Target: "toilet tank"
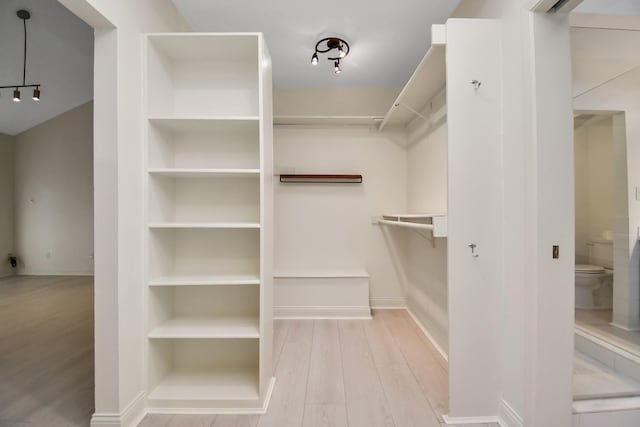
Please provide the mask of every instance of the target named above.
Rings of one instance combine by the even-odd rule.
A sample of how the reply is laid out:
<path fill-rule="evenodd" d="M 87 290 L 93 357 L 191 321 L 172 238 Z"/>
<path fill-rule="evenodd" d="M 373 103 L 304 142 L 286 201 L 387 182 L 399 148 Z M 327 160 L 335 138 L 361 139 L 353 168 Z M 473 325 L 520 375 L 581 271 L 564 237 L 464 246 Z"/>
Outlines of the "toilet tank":
<path fill-rule="evenodd" d="M 604 267 L 604 268 L 613 269 L 614 248 L 613 244 L 613 240 L 594 240 L 588 243 L 590 248 L 589 253 L 589 264 L 596 265 Z"/>

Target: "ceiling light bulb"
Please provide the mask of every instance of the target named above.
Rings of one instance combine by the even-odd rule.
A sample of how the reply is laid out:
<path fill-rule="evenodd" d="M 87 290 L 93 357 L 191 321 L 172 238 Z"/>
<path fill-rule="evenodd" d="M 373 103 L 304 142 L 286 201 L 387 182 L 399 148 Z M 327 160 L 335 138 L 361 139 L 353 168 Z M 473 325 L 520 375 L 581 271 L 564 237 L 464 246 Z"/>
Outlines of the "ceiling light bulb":
<path fill-rule="evenodd" d="M 38 86 L 35 90 L 34 88 L 33 96 L 32 99 L 35 101 L 40 101 L 40 91 Z"/>
<path fill-rule="evenodd" d="M 18 88 L 16 88 L 13 93 L 13 101 L 16 102 L 20 102 L 20 92 Z"/>
<path fill-rule="evenodd" d="M 335 74 L 338 74 L 342 72 L 339 61 L 336 61 L 334 64 L 334 70 Z"/>
<path fill-rule="evenodd" d="M 318 63 L 318 57 L 317 52 L 314 52 L 314 53 L 311 60 L 311 64 L 314 66 L 316 66 Z"/>
<path fill-rule="evenodd" d="M 344 58 L 346 55 L 346 51 L 343 50 L 343 46 L 341 44 L 338 49 L 339 54 L 339 58 Z"/>

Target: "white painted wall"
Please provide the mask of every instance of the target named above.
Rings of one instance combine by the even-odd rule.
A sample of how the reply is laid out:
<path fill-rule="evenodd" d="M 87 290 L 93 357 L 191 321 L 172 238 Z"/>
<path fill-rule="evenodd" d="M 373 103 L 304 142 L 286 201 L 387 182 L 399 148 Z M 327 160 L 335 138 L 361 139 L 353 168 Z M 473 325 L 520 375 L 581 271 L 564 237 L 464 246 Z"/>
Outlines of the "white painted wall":
<path fill-rule="evenodd" d="M 576 221 L 575 226 L 576 230 L 575 241 L 575 264 L 588 264 L 588 259 L 589 253 L 587 244 L 589 232 L 589 192 L 588 181 L 589 177 L 588 172 L 588 134 L 586 126 L 582 126 L 574 130 L 574 135 L 575 143 L 574 147 L 575 165 L 575 215 Z"/>
<path fill-rule="evenodd" d="M 448 20 L 447 25 L 447 52 L 448 194 L 448 303 L 449 325 L 449 412 L 452 417 L 494 416 L 499 400 L 499 339 L 495 332 L 499 327 L 500 310 L 491 307 L 499 308 L 502 288 L 502 169 L 500 115 L 502 108 L 500 22 L 491 20 Z M 477 90 L 470 82 L 475 78 L 483 84 Z M 475 244 L 478 257 L 473 257 L 469 244 Z"/>
<path fill-rule="evenodd" d="M 383 117 L 387 112 L 396 98 L 401 88 L 395 87 L 346 87 L 342 88 L 328 88 L 316 89 L 312 88 L 298 89 L 274 89 L 274 116 L 374 116 Z"/>
<path fill-rule="evenodd" d="M 500 216 L 502 224 L 502 279 L 504 284 L 498 301 L 485 304 L 485 310 L 499 310 L 499 360 L 486 369 L 498 369 L 500 406 L 498 412 L 510 425 L 543 426 L 566 426 L 571 424 L 571 383 L 573 344 L 573 202 L 573 148 L 571 102 L 571 85 L 568 22 L 566 15 L 534 14 L 528 11 L 526 1 L 498 0 L 475 1 L 463 0 L 454 15 L 458 17 L 497 18 L 501 20 L 502 40 L 502 112 L 501 116 L 502 152 L 502 190 L 504 203 Z M 562 256 L 558 261 L 550 258 L 552 244 L 560 244 Z M 475 324 L 475 319 L 467 318 L 468 325 Z M 469 68 L 467 80 L 475 69 Z"/>
<path fill-rule="evenodd" d="M 8 255 L 15 253 L 14 212 L 14 160 L 15 138 L 11 136 L 0 134 L 0 277 L 8 276 L 14 273 L 8 262 Z"/>
<path fill-rule="evenodd" d="M 143 243 L 143 218 L 142 181 L 143 161 L 142 129 L 145 119 L 142 115 L 141 95 L 143 58 L 141 35 L 148 32 L 186 31 L 188 27 L 169 0 L 145 0 L 133 2 L 125 0 L 58 0 L 64 5 L 95 28 L 94 71 L 94 177 L 95 195 L 94 200 L 95 258 L 96 413 L 92 421 L 92 425 L 118 425 L 131 423 L 143 411 L 141 393 L 143 389 L 143 351 L 145 339 L 143 333 Z"/>
<path fill-rule="evenodd" d="M 16 251 L 20 257 L 19 274 L 76 275 L 93 275 L 93 130 L 93 106 L 90 102 L 71 110 L 16 136 L 15 161 L 15 229 Z"/>
<path fill-rule="evenodd" d="M 409 310 L 422 324 L 437 344 L 444 352 L 448 351 L 449 332 L 448 321 L 447 252 L 447 239 L 434 239 L 432 243 L 416 232 L 406 231 L 407 236 L 406 281 L 406 303 Z M 408 213 L 447 213 L 447 157 L 448 139 L 447 122 L 440 124 L 427 134 L 420 134 L 415 141 L 411 141 L 407 153 L 407 161 Z"/>
<path fill-rule="evenodd" d="M 406 209 L 406 157 L 404 149 L 372 128 L 365 126 L 276 126 L 274 137 L 275 173 L 357 173 L 363 175 L 363 184 L 284 184 L 275 182 L 275 275 L 321 275 L 348 276 L 366 269 L 370 278 L 370 294 L 373 301 L 402 301 L 403 294 L 386 246 L 386 241 L 379 226 L 371 224 L 371 217 Z M 276 284 L 275 306 L 280 306 L 286 299 Z M 296 305 L 289 298 L 287 305 Z"/>
<path fill-rule="evenodd" d="M 615 210 L 614 155 L 612 117 L 606 117 L 594 123 L 588 123 L 579 128 L 575 132 L 576 218 L 576 264 L 582 264 L 592 263 L 613 269 L 613 233 Z M 600 244 L 600 241 L 611 241 L 611 246 Z M 597 246 L 593 246 L 593 241 L 597 242 Z"/>

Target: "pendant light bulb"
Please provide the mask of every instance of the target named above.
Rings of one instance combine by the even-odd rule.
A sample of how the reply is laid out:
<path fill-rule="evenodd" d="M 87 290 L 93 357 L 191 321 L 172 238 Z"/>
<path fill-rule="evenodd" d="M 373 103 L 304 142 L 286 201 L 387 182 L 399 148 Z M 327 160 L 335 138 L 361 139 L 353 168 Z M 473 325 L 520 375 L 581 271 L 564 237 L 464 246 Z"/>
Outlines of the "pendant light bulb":
<path fill-rule="evenodd" d="M 334 66 L 334 70 L 335 74 L 338 74 L 342 72 L 339 61 L 335 61 Z"/>
<path fill-rule="evenodd" d="M 33 97 L 31 98 L 35 101 L 40 101 L 40 90 L 38 86 L 35 90 L 34 88 Z"/>
<path fill-rule="evenodd" d="M 20 102 L 20 92 L 18 88 L 15 88 L 14 92 L 13 93 L 13 101 L 16 102 Z"/>
<path fill-rule="evenodd" d="M 314 52 L 313 57 L 312 55 L 311 63 L 313 66 L 317 66 L 318 64 L 318 57 L 317 52 Z"/>

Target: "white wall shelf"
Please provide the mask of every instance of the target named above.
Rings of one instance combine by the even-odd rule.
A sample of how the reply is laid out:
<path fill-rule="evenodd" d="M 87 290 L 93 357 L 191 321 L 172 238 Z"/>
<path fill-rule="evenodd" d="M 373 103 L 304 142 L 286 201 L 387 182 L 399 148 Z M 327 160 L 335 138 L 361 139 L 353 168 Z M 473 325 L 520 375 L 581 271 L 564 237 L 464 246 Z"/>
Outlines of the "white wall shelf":
<path fill-rule="evenodd" d="M 237 339 L 244 338 L 248 339 L 250 338 L 257 339 L 260 337 L 259 330 L 259 321 L 257 315 L 253 317 L 232 316 L 215 318 L 191 317 L 172 318 L 164 322 L 150 332 L 148 336 L 153 339 L 170 339 L 181 338 L 204 339 L 225 339 L 232 338 Z"/>
<path fill-rule="evenodd" d="M 272 137 L 271 62 L 261 34 L 178 33 L 146 35 L 146 137 L 148 157 L 145 182 L 147 207 L 146 323 L 147 406 L 152 411 L 164 412 L 177 409 L 193 412 L 209 412 L 245 409 L 261 410 L 272 386 L 272 262 L 267 248 L 272 248 Z"/>
<path fill-rule="evenodd" d="M 250 34 L 233 36 L 205 34 L 191 34 L 191 37 L 176 34 L 172 35 L 148 35 L 147 77 L 151 88 L 148 92 L 148 108 L 150 117 L 176 116 L 181 117 L 236 116 L 259 116 L 260 80 L 261 60 L 259 56 L 259 34 Z M 192 44 L 195 39 L 202 49 L 197 48 Z"/>
<path fill-rule="evenodd" d="M 226 405 L 235 400 L 247 400 L 254 404 L 260 397 L 258 360 L 259 350 L 259 340 L 253 339 L 151 339 L 149 343 L 149 350 L 152 356 L 150 368 L 152 374 L 149 398 L 151 407 L 171 407 L 170 401 L 164 404 L 158 400 L 177 400 L 179 405 L 184 405 L 191 400 L 198 404 L 207 404 L 214 408 L 218 405 Z"/>
<path fill-rule="evenodd" d="M 153 170 L 169 168 L 186 169 L 260 169 L 260 129 L 261 121 L 252 119 L 244 120 L 155 119 L 151 119 L 148 124 L 149 156 L 149 168 Z"/>
<path fill-rule="evenodd" d="M 154 168 L 147 171 L 152 175 L 178 178 L 182 178 L 233 177 L 231 178 L 244 177 L 259 176 L 260 172 L 260 169 L 216 169 L 194 168 Z"/>
<path fill-rule="evenodd" d="M 175 131 L 185 131 L 194 129 L 201 130 L 211 130 L 222 125 L 236 123 L 245 124 L 259 121 L 259 116 L 227 116 L 213 115 L 209 116 L 205 115 L 169 115 L 165 116 L 149 116 L 150 123 L 157 125 L 165 129 Z"/>
<path fill-rule="evenodd" d="M 379 125 L 380 132 L 389 124 L 406 126 L 417 117 L 426 118 L 421 116 L 430 101 L 446 87 L 446 68 L 445 64 L 446 42 L 446 30 L 444 25 L 433 25 L 432 30 L 432 45 L 404 87 Z"/>
<path fill-rule="evenodd" d="M 382 122 L 383 117 L 371 116 L 274 116 L 274 124 L 277 125 L 352 125 L 356 126 L 371 125 L 376 125 Z"/>
<path fill-rule="evenodd" d="M 247 275 L 243 276 L 237 275 L 200 275 L 195 274 L 191 275 L 171 275 L 159 277 L 148 282 L 149 286 L 154 287 L 194 286 L 230 286 L 253 285 L 260 285 L 260 279 L 259 275 Z"/>
<path fill-rule="evenodd" d="M 434 237 L 447 237 L 447 214 L 426 214 L 384 214 L 378 222 L 383 225 L 395 226 L 407 228 L 427 230 L 432 231 Z"/>
<path fill-rule="evenodd" d="M 176 173 L 162 174 L 150 173 L 148 193 L 149 213 L 149 220 L 152 225 L 159 223 L 168 226 L 173 223 L 184 224 L 179 226 L 201 226 L 211 227 L 215 226 L 236 228 L 241 224 L 246 227 L 255 227 L 260 218 L 260 175 L 253 173 L 248 174 L 224 173 L 203 174 L 199 172 L 193 174 L 182 172 Z"/>
<path fill-rule="evenodd" d="M 239 222 L 233 223 L 229 222 L 227 223 L 223 222 L 217 223 L 191 222 L 167 222 L 163 223 L 149 223 L 149 229 L 260 229 L 260 223 L 251 223 L 247 222 L 245 223 Z"/>
<path fill-rule="evenodd" d="M 149 401 L 168 400 L 195 400 L 199 401 L 206 400 L 214 401 L 219 400 L 231 401 L 240 400 L 257 401 L 259 397 L 258 379 L 259 375 L 257 369 L 245 368 L 247 369 L 238 368 L 232 369 L 224 367 L 216 369 L 182 369 L 169 372 L 152 391 L 149 396 Z"/>

